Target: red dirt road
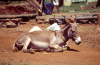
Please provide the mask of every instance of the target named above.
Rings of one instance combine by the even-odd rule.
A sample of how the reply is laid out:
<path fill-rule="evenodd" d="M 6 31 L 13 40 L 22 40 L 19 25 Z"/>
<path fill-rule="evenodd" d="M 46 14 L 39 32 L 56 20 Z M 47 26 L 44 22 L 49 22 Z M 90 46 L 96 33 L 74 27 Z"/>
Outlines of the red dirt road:
<path fill-rule="evenodd" d="M 12 52 L 12 47 L 14 43 L 20 34 L 21 35 L 23 33 L 27 32 L 34 26 L 32 22 L 28 22 L 24 25 L 19 25 L 18 27 L 14 28 L 0 28 L 0 61 L 14 62 L 19 63 L 17 62 L 26 63 L 31 63 L 43 65 L 100 65 L 100 40 L 99 42 L 100 38 L 100 26 L 99 26 L 92 24 L 93 25 L 87 24 L 83 24 L 78 26 L 80 30 L 80 34 L 82 39 L 82 41 L 81 45 L 75 45 L 73 41 L 70 40 L 68 45 L 70 48 L 70 50 L 66 50 L 63 52 L 47 52 L 43 51 L 39 52 L 35 52 L 35 54 L 25 53 L 19 52 L 21 51 L 17 52 Z M 42 27 L 42 24 L 34 24 L 37 25 L 42 29 L 46 29 L 49 25 L 46 25 L 46 27 Z M 82 28 L 86 27 L 89 28 L 88 31 L 85 31 L 87 30 Z M 61 28 L 64 25 L 60 25 Z"/>

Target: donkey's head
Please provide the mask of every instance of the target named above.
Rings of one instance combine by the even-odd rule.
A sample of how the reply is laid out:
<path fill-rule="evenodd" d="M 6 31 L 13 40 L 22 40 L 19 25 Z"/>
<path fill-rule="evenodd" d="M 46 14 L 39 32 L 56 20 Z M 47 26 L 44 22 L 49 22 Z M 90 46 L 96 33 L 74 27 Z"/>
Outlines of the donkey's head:
<path fill-rule="evenodd" d="M 68 27 L 67 30 L 67 34 L 69 35 L 67 35 L 70 40 L 71 38 L 74 42 L 75 40 L 75 42 L 78 46 L 81 42 L 81 39 L 79 33 L 79 29 L 78 29 L 76 21 L 71 17 L 70 16 L 70 21 L 67 19 L 65 19 L 67 23 Z"/>

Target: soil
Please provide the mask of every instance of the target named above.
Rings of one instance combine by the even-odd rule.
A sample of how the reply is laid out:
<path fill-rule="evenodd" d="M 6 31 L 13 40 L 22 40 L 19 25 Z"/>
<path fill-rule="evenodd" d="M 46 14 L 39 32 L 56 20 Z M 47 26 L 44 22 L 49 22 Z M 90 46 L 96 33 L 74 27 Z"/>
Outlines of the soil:
<path fill-rule="evenodd" d="M 0 8 L 0 15 L 14 15 L 27 14 L 35 14 L 36 12 L 37 11 L 33 8 L 34 7 L 27 3 L 22 3 L 20 4 L 15 4 L 5 5 L 1 5 Z"/>
<path fill-rule="evenodd" d="M 82 39 L 82 43 L 80 45 L 76 45 L 72 40 L 69 40 L 68 45 L 70 48 L 70 50 L 67 50 L 67 47 L 66 50 L 63 52 L 47 52 L 43 51 L 39 52 L 35 52 L 35 54 L 25 53 L 20 52 L 22 51 L 17 52 L 13 52 L 12 49 L 14 43 L 18 37 L 22 34 L 27 32 L 34 26 L 38 26 L 43 30 L 47 28 L 47 27 L 51 25 L 49 24 L 44 24 L 46 25 L 40 24 L 35 23 L 35 20 L 32 20 L 28 22 L 22 22 L 25 24 L 22 24 L 15 28 L 0 28 L 0 45 L 1 43 L 0 48 L 0 61 L 4 61 L 18 63 L 31 63 L 43 65 L 100 65 L 100 40 L 99 42 L 100 38 L 100 26 L 93 24 L 78 24 L 79 29 L 80 31 L 80 35 Z M 58 25 L 62 28 L 64 25 L 64 24 L 62 25 Z"/>

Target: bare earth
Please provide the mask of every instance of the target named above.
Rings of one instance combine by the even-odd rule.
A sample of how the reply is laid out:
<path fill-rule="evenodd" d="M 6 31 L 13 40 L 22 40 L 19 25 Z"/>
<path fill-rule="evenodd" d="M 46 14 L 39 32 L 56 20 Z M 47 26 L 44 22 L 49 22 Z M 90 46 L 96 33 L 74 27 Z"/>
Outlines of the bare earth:
<path fill-rule="evenodd" d="M 38 26 L 43 30 L 47 28 L 50 24 L 45 25 L 45 27 L 43 27 L 43 24 L 33 24 L 33 22 L 31 21 L 23 25 L 19 25 L 18 27 L 14 28 L 0 28 L 0 45 L 1 43 L 0 48 L 0 61 L 14 62 L 17 63 L 19 62 L 24 63 L 31 63 L 43 65 L 100 65 L 100 26 L 93 24 L 82 24 L 78 25 L 78 26 L 80 30 L 80 34 L 82 39 L 82 43 L 79 45 L 73 44 L 75 43 L 71 40 L 69 40 L 68 45 L 70 48 L 70 50 L 66 50 L 63 52 L 47 52 L 43 51 L 39 52 L 35 52 L 35 54 L 25 53 L 19 52 L 21 51 L 17 52 L 12 52 L 12 47 L 17 38 L 23 33 L 25 33 L 29 31 L 33 26 Z M 65 25 L 60 25 L 58 26 L 62 27 Z"/>

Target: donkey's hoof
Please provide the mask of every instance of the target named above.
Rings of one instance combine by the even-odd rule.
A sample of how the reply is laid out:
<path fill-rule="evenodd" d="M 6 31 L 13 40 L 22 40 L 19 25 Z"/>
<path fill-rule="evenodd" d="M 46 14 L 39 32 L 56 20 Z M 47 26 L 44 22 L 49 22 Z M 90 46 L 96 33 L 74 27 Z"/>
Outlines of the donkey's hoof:
<path fill-rule="evenodd" d="M 18 52 L 19 51 L 17 47 L 16 46 L 13 50 L 13 52 Z"/>
<path fill-rule="evenodd" d="M 28 53 L 31 51 L 29 50 L 21 50 L 21 52 Z"/>
<path fill-rule="evenodd" d="M 55 52 L 63 52 L 63 49 L 55 49 L 54 53 Z"/>
<path fill-rule="evenodd" d="M 14 49 L 13 52 L 18 52 L 18 50 L 16 49 Z"/>
<path fill-rule="evenodd" d="M 34 51 L 30 51 L 31 54 L 34 54 Z"/>
<path fill-rule="evenodd" d="M 60 51 L 63 52 L 63 49 Z"/>

